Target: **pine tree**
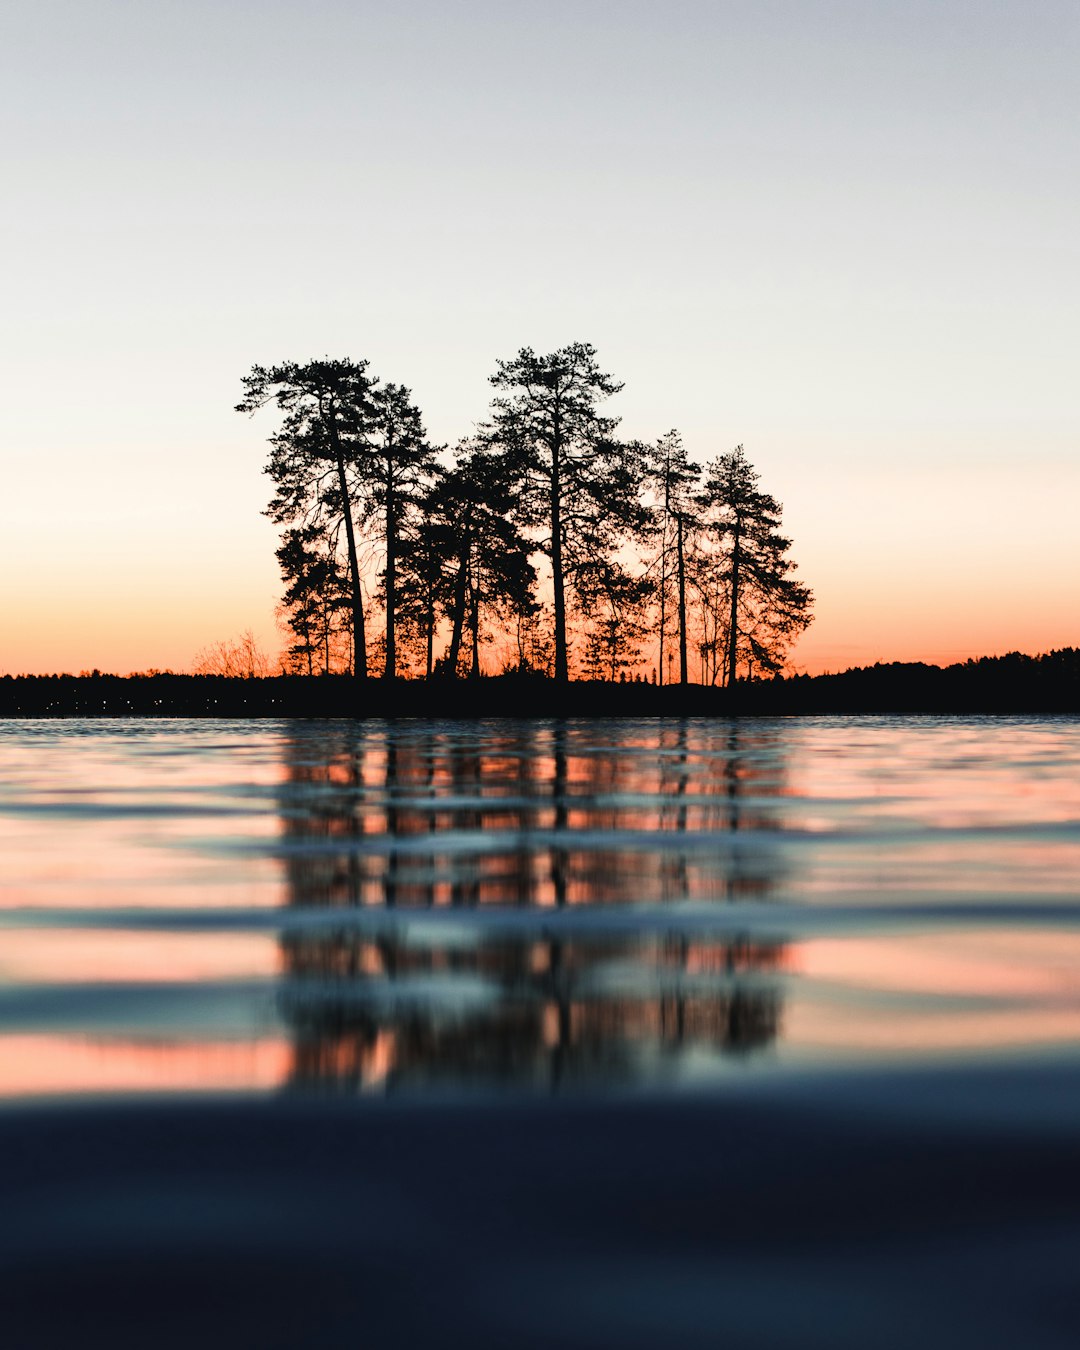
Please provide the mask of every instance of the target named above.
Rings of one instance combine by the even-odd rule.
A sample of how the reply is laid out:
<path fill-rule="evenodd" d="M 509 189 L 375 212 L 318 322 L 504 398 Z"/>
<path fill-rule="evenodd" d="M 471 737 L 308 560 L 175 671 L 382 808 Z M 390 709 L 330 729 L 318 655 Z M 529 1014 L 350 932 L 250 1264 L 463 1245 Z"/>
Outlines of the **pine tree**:
<path fill-rule="evenodd" d="M 401 533 L 398 578 L 400 591 L 399 618 L 407 638 L 412 635 L 422 647 L 425 676 L 430 679 L 434 669 L 434 644 L 439 615 L 447 605 L 449 593 L 449 568 L 453 553 L 453 524 L 445 518 L 443 490 L 444 471 L 435 469 L 427 491 L 418 498 L 407 528 Z"/>
<path fill-rule="evenodd" d="M 614 554 L 624 531 L 640 525 L 643 513 L 639 499 L 640 467 L 634 449 L 615 440 L 618 420 L 601 414 L 600 405 L 623 387 L 599 369 L 592 345 L 576 343 L 544 356 L 525 347 L 510 361 L 500 361 L 491 382 L 502 394 L 494 400 L 490 435 L 504 453 L 518 484 L 513 513 L 523 528 L 541 531 L 537 548 L 550 559 L 554 618 L 554 675 L 560 682 L 568 679 L 567 607 L 579 575 L 598 558 Z"/>
<path fill-rule="evenodd" d="M 250 415 L 272 402 L 284 416 L 279 432 L 270 438 L 271 454 L 265 469 L 276 489 L 266 513 L 273 521 L 303 528 L 317 524 L 332 539 L 344 528 L 349 575 L 355 674 L 362 678 L 368 673 L 363 597 L 355 527 L 355 480 L 357 471 L 365 473 L 367 448 L 365 439 L 374 411 L 371 396 L 375 381 L 367 375 L 367 361 L 325 359 L 303 363 L 289 362 L 269 368 L 257 366 L 243 380 L 245 393 L 236 410 Z"/>
<path fill-rule="evenodd" d="M 399 384 L 387 384 L 371 391 L 372 414 L 366 430 L 361 479 L 356 488 L 366 519 L 384 543 L 383 597 L 385 609 L 384 675 L 393 679 L 397 672 L 396 622 L 401 601 L 398 585 L 399 560 L 406 523 L 434 470 L 434 454 L 428 445 L 419 410 L 412 402 L 410 391 Z"/>
<path fill-rule="evenodd" d="M 710 463 L 699 503 L 707 515 L 706 527 L 717 549 L 716 567 L 727 594 L 725 649 L 726 684 L 734 685 L 741 662 L 749 668 L 776 672 L 782 667 L 787 648 L 811 622 L 812 592 L 794 579 L 795 564 L 787 556 L 792 541 L 779 533 L 783 508 L 775 498 L 759 489 L 760 478 L 740 445 Z"/>
<path fill-rule="evenodd" d="M 313 675 L 318 664 L 324 674 L 331 672 L 343 625 L 348 637 L 347 620 L 350 603 L 348 579 L 332 546 L 316 525 L 286 530 L 276 554 L 286 586 L 282 601 L 282 610 L 285 621 L 294 638 L 287 653 L 291 666 Z"/>
<path fill-rule="evenodd" d="M 665 683 L 664 657 L 669 625 L 673 615 L 679 658 L 679 683 L 688 683 L 687 625 L 688 551 L 697 523 L 695 492 L 701 473 L 700 466 L 689 461 L 678 430 L 672 429 L 658 441 L 647 456 L 645 485 L 652 498 L 657 551 L 650 570 L 656 579 L 657 627 L 659 642 L 659 684 Z"/>
<path fill-rule="evenodd" d="M 456 675 L 466 632 L 471 638 L 470 670 L 478 675 L 482 616 L 487 613 L 516 619 L 531 612 L 536 576 L 528 557 L 529 545 L 513 521 L 514 499 L 508 459 L 487 442 L 463 442 L 454 468 L 443 476 L 438 495 L 448 554 L 447 613 L 451 623 L 450 641 L 445 660 L 446 673 Z"/>

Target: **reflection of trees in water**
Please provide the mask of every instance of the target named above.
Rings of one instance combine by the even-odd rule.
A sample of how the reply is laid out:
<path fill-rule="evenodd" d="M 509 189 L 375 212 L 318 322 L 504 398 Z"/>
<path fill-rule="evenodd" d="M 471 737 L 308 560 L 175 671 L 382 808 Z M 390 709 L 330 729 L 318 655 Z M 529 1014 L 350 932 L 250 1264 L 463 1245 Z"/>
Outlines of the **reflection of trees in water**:
<path fill-rule="evenodd" d="M 287 874 L 292 905 L 307 908 L 418 908 L 529 907 L 536 915 L 517 938 L 411 942 L 399 924 L 378 933 L 292 930 L 283 940 L 283 1011 L 296 1034 L 295 1079 L 350 1085 L 480 1079 L 551 1083 L 650 1077 L 666 1061 L 694 1047 L 731 1053 L 766 1045 L 779 1033 L 780 998 L 775 977 L 786 956 L 780 944 L 671 935 L 561 935 L 544 931 L 544 912 L 564 906 L 764 897 L 777 886 L 783 868 L 771 830 L 784 767 L 779 737 L 773 730 L 698 724 L 508 724 L 480 727 L 424 724 L 402 727 L 341 726 L 289 742 L 282 799 Z"/>
<path fill-rule="evenodd" d="M 758 981 L 781 967 L 785 953 L 780 945 L 667 938 L 651 942 L 533 938 L 517 943 L 482 943 L 465 949 L 413 948 L 396 938 L 357 939 L 340 934 L 334 939 L 291 938 L 286 944 L 286 965 L 293 978 L 283 1002 L 297 1038 L 294 1076 L 302 1082 L 323 1079 L 349 1082 L 496 1079 L 555 1083 L 647 1075 L 654 1057 L 701 1045 L 728 1051 L 747 1051 L 770 1042 L 777 1035 L 780 1009 L 777 989 Z M 445 993 L 454 980 L 483 991 L 473 1005 L 457 1006 Z M 623 978 L 606 982 L 605 972 L 618 965 Z"/>

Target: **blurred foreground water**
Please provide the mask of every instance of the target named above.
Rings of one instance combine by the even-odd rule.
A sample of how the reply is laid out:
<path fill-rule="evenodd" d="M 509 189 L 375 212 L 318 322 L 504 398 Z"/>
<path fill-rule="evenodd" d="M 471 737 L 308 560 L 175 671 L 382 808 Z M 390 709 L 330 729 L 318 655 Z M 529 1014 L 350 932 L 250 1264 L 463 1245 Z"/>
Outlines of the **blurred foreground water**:
<path fill-rule="evenodd" d="M 96 1313 L 103 1342 L 289 1344 L 338 1335 L 363 1305 L 369 1342 L 516 1345 L 743 1345 L 1075 1345 L 1080 1323 L 1073 1271 L 1080 1248 L 1080 766 L 1078 720 L 884 718 L 756 721 L 0 722 L 0 1193 L 8 1219 L 0 1266 L 13 1276 L 5 1306 L 33 1344 L 71 1343 L 56 1291 Z M 216 1317 L 201 1322 L 182 1288 L 213 1296 Z"/>

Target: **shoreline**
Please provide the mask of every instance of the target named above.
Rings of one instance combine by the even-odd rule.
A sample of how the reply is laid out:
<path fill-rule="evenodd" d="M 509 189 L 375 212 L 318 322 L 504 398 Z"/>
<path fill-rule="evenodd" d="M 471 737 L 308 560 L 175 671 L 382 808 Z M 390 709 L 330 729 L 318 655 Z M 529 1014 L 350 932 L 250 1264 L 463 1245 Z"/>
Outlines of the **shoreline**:
<path fill-rule="evenodd" d="M 448 719 L 602 717 L 749 717 L 843 715 L 1080 715 L 1080 649 L 1070 648 L 1038 656 L 1012 654 L 944 667 L 915 663 L 891 663 L 814 676 L 799 675 L 741 682 L 731 688 L 592 681 L 558 683 L 540 674 L 508 674 L 467 679 L 357 679 L 347 675 L 240 677 L 159 672 L 121 676 L 98 673 L 0 677 L 0 719 L 96 717 L 407 718 Z"/>

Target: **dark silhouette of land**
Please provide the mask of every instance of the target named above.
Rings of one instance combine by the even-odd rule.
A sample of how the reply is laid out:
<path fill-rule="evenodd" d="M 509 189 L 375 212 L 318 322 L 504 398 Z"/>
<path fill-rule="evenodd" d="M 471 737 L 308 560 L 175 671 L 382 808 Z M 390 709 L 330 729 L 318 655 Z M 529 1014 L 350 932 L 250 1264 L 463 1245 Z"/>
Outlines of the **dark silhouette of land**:
<path fill-rule="evenodd" d="M 850 669 L 843 673 L 741 681 L 729 687 L 589 681 L 558 682 L 537 674 L 511 674 L 463 680 L 355 679 L 348 675 L 239 677 L 156 673 L 121 676 L 98 674 L 0 677 L 0 717 L 427 717 L 436 718 L 606 716 L 755 716 L 893 714 L 1080 714 L 1080 648 L 1066 648 L 1035 656 L 1017 653 L 976 659 L 943 667 L 922 663 L 890 663 Z"/>

